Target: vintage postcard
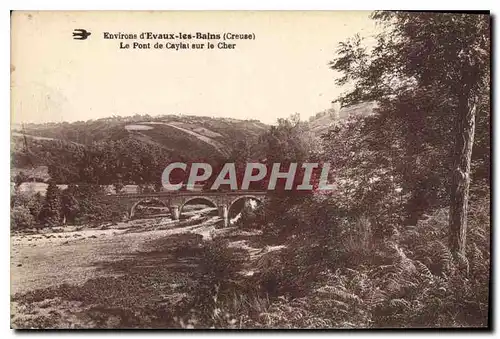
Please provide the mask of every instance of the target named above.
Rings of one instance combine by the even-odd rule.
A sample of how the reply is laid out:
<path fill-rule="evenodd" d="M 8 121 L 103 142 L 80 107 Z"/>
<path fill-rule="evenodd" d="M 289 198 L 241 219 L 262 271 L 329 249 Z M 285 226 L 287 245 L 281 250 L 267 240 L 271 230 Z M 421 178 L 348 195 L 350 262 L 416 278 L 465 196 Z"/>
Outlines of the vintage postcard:
<path fill-rule="evenodd" d="M 490 328 L 490 178 L 491 174 L 490 97 L 490 12 L 310 11 L 13 11 L 11 15 L 11 328 L 20 329 L 288 329 Z"/>

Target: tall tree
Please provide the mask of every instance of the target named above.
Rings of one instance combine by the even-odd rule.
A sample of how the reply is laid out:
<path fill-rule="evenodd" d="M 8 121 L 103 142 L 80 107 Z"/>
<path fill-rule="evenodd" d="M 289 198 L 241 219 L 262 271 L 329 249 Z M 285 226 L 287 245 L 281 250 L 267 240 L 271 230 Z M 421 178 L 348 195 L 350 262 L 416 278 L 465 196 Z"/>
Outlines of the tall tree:
<path fill-rule="evenodd" d="M 67 189 L 63 190 L 61 196 L 61 212 L 64 224 L 67 222 L 74 222 L 76 217 L 80 211 L 79 204 L 77 200 L 74 195 L 77 188 L 74 184 L 70 184 Z"/>
<path fill-rule="evenodd" d="M 45 201 L 40 213 L 40 217 L 42 222 L 46 225 L 53 226 L 59 224 L 61 220 L 60 214 L 61 206 L 61 202 L 60 191 L 56 184 L 54 180 L 50 180 L 46 193 Z"/>
<path fill-rule="evenodd" d="M 428 209 L 446 205 L 450 207 L 450 246 L 454 253 L 465 254 L 465 244 L 467 204 L 471 173 L 471 163 L 474 135 L 475 115 L 489 116 L 489 106 L 483 104 L 478 112 L 479 102 L 487 103 L 489 95 L 489 83 L 490 17 L 484 14 L 377 12 L 372 16 L 382 24 L 383 30 L 377 37 L 375 46 L 367 49 L 359 36 L 340 44 L 337 57 L 331 64 L 331 68 L 342 73 L 337 81 L 338 85 L 353 84 L 354 89 L 346 92 L 339 100 L 344 105 L 375 99 L 379 104 L 378 124 L 369 125 L 400 130 L 385 142 L 400 146 L 401 151 L 390 161 L 394 164 L 394 177 L 399 177 L 405 196 L 409 196 L 406 202 L 407 222 L 412 224 Z M 489 127 L 482 126 L 482 140 L 489 131 Z"/>

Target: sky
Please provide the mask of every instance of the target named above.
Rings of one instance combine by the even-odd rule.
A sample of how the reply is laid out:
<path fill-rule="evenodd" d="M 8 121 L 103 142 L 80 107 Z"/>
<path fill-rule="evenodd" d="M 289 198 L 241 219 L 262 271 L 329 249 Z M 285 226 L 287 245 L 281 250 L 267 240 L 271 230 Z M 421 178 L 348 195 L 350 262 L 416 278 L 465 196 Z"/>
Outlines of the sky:
<path fill-rule="evenodd" d="M 334 57 L 338 43 L 358 33 L 368 37 L 377 31 L 367 11 L 349 12 L 156 12 L 20 12 L 12 15 L 11 56 L 11 122 L 53 122 L 85 120 L 114 116 L 179 114 L 259 120 L 265 123 L 273 123 L 277 120 L 299 112 L 303 120 L 332 106 L 331 102 L 343 91 L 333 83 L 337 73 L 329 69 L 328 64 Z M 157 33 L 253 33 L 256 40 L 238 40 L 234 49 L 218 49 L 216 40 L 214 49 L 195 50 L 147 49 L 119 49 L 120 42 L 131 44 L 130 40 L 104 39 L 104 33 L 139 33 L 147 31 Z M 73 40 L 72 33 L 75 28 L 87 29 L 92 34 L 85 40 Z M 139 42 L 165 43 L 170 40 L 135 40 Z M 189 40 L 189 44 L 194 43 L 208 43 L 204 41 Z"/>

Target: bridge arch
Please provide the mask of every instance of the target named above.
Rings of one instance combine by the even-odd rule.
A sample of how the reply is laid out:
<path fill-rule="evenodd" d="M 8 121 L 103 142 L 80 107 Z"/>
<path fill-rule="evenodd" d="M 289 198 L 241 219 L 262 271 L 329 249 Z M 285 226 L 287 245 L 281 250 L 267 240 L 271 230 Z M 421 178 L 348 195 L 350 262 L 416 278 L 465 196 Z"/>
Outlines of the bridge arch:
<path fill-rule="evenodd" d="M 144 198 L 142 199 L 141 199 L 132 204 L 129 214 L 130 217 L 128 218 L 132 219 L 135 213 L 136 207 L 141 203 L 154 201 L 156 203 L 163 205 L 163 206 L 168 208 L 169 207 L 168 203 L 161 199 L 151 198 Z"/>
<path fill-rule="evenodd" d="M 215 200 L 210 197 L 209 197 L 201 195 L 199 196 L 194 196 L 187 198 L 180 204 L 179 205 L 179 216 L 183 215 L 182 214 L 183 209 L 186 204 L 194 200 L 201 200 L 205 201 L 217 208 L 219 205 L 216 200 Z"/>

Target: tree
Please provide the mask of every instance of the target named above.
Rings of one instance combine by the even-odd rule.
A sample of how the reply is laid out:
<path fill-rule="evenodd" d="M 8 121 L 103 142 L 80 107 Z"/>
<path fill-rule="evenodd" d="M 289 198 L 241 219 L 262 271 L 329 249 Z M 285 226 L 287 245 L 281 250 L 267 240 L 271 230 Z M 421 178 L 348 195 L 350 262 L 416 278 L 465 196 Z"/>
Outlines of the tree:
<path fill-rule="evenodd" d="M 43 206 L 40 212 L 40 218 L 42 222 L 46 225 L 54 226 L 60 223 L 61 219 L 60 215 L 61 207 L 60 191 L 55 182 L 56 181 L 51 180 L 47 189 L 46 194 L 45 201 Z"/>
<path fill-rule="evenodd" d="M 40 192 L 36 192 L 30 199 L 27 205 L 28 208 L 36 221 L 40 220 L 39 219 L 39 216 L 42 209 L 44 203 L 44 199 Z"/>
<path fill-rule="evenodd" d="M 63 219 L 63 223 L 69 222 L 74 223 L 75 219 L 80 211 L 79 201 L 74 196 L 76 189 L 76 185 L 70 184 L 67 189 L 62 192 L 61 199 L 61 212 Z"/>
<path fill-rule="evenodd" d="M 378 115 L 363 133 L 368 134 L 378 128 L 391 128 L 396 131 L 384 142 L 399 149 L 390 159 L 394 173 L 393 177 L 400 181 L 404 196 L 408 196 L 405 205 L 407 224 L 413 224 L 427 210 L 448 205 L 450 210 L 449 227 L 449 240 L 453 253 L 464 255 L 468 193 L 470 180 L 475 116 L 489 117 L 488 99 L 489 95 L 489 31 L 490 19 L 488 15 L 477 14 L 384 12 L 377 12 L 372 16 L 383 25 L 384 29 L 377 37 L 377 44 L 371 50 L 365 47 L 361 38 L 357 36 L 339 45 L 338 55 L 330 67 L 342 74 L 337 81 L 337 85 L 354 84 L 354 89 L 346 92 L 338 99 L 342 105 L 374 100 L 379 104 Z M 483 141 L 489 132 L 489 124 L 483 124 L 479 132 Z"/>
<path fill-rule="evenodd" d="M 401 223 L 402 205 L 401 183 L 392 160 L 402 155 L 402 149 L 393 145 L 382 142 L 393 139 L 394 129 L 380 128 L 372 118 L 360 117 L 353 116 L 346 120 L 338 122 L 332 127 L 322 137 L 324 145 L 324 156 L 334 167 L 334 174 L 335 190 L 328 197 L 329 204 L 334 207 L 339 217 L 354 218 L 365 216 L 373 223 L 377 235 L 382 237 L 392 233 L 393 227 Z M 379 133 L 366 133 L 373 128 Z"/>
<path fill-rule="evenodd" d="M 304 202 L 311 198 L 313 190 L 295 190 L 302 182 L 304 171 L 301 165 L 306 162 L 318 162 L 315 156 L 315 151 L 311 146 L 306 123 L 302 122 L 299 115 L 295 114 L 288 119 L 278 119 L 277 126 L 271 126 L 267 132 L 260 136 L 256 152 L 267 166 L 267 174 L 261 181 L 254 183 L 253 188 L 267 189 L 273 164 L 280 163 L 280 169 L 283 173 L 288 169 L 291 163 L 297 163 L 297 168 L 295 173 L 293 185 L 291 190 L 285 190 L 285 180 L 279 179 L 274 190 L 270 191 L 262 213 L 265 217 L 261 220 L 263 224 L 267 224 L 264 231 L 266 237 L 277 239 L 285 238 L 296 233 L 296 226 L 297 216 L 291 210 L 296 206 L 304 207 Z M 317 173 L 313 171 L 311 181 L 315 180 Z"/>
<path fill-rule="evenodd" d="M 474 139 L 476 114 L 480 96 L 489 95 L 489 52 L 490 48 L 489 29 L 489 18 L 476 20 L 463 20 L 463 26 L 467 29 L 467 33 L 463 38 L 464 48 L 459 51 L 458 58 L 461 66 L 461 71 L 456 80 L 458 101 L 458 112 L 454 130 L 455 142 L 453 153 L 453 169 L 450 198 L 450 217 L 449 221 L 450 235 L 450 246 L 453 252 L 465 256 L 468 202 L 469 189 L 471 178 L 471 164 Z"/>

